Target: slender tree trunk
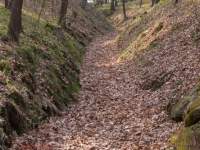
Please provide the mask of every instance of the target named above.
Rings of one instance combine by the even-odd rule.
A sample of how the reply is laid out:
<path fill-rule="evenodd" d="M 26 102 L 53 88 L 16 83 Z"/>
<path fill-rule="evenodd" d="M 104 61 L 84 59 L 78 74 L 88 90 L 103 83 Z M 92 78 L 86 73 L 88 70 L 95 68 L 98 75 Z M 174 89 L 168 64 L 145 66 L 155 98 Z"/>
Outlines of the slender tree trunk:
<path fill-rule="evenodd" d="M 51 0 L 51 11 L 54 11 L 55 1 L 53 0 Z"/>
<path fill-rule="evenodd" d="M 154 5 L 154 0 L 152 0 L 152 8 Z"/>
<path fill-rule="evenodd" d="M 68 4 L 68 0 L 62 0 L 61 6 L 59 19 L 58 24 L 61 25 L 62 28 L 64 29 L 68 28 L 66 26 L 66 16 Z"/>
<path fill-rule="evenodd" d="M 9 0 L 5 0 L 5 8 L 8 8 Z"/>
<path fill-rule="evenodd" d="M 82 8 L 85 9 L 87 2 L 87 0 L 82 0 Z"/>
<path fill-rule="evenodd" d="M 124 20 L 125 22 L 127 19 L 125 7 L 125 0 L 123 0 L 123 8 Z"/>
<path fill-rule="evenodd" d="M 19 39 L 19 35 L 22 31 L 21 17 L 21 13 L 22 9 L 23 0 L 14 0 L 12 10 L 11 8 L 11 12 L 10 23 L 9 24 L 8 35 L 16 41 L 20 40 Z"/>
<path fill-rule="evenodd" d="M 142 0 L 140 0 L 140 9 L 142 6 Z"/>
<path fill-rule="evenodd" d="M 155 0 L 155 4 L 158 4 L 160 0 Z"/>
<path fill-rule="evenodd" d="M 115 11 L 114 0 L 111 0 L 111 4 L 110 8 L 111 12 L 114 12 Z"/>
<path fill-rule="evenodd" d="M 104 5 L 103 4 L 103 0 L 100 1 L 100 6 Z"/>
<path fill-rule="evenodd" d="M 104 1 L 106 5 L 108 2 L 107 0 Z"/>
<path fill-rule="evenodd" d="M 47 0 L 43 0 L 43 1 L 40 12 L 38 17 L 37 24 L 39 24 L 40 18 L 45 5 L 46 1 Z M 36 25 L 35 27 L 37 27 Z"/>
<path fill-rule="evenodd" d="M 13 8 L 12 7 L 13 0 L 5 0 L 5 8 L 9 9 Z"/>
<path fill-rule="evenodd" d="M 115 7 L 119 6 L 118 5 L 118 1 L 116 0 L 115 1 Z"/>

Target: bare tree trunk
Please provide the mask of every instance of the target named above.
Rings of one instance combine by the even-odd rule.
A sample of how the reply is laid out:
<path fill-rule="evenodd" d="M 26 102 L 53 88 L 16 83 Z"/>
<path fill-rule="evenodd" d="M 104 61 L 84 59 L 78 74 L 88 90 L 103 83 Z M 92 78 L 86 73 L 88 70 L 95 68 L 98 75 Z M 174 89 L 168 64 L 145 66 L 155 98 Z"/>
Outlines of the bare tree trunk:
<path fill-rule="evenodd" d="M 142 6 L 142 0 L 140 0 L 140 9 Z"/>
<path fill-rule="evenodd" d="M 152 0 L 152 8 L 154 5 L 154 0 Z"/>
<path fill-rule="evenodd" d="M 115 7 L 119 6 L 118 5 L 118 1 L 116 0 L 115 1 Z"/>
<path fill-rule="evenodd" d="M 9 8 L 8 7 L 9 0 L 5 0 L 5 8 Z"/>
<path fill-rule="evenodd" d="M 9 9 L 13 8 L 12 7 L 13 0 L 5 0 L 5 8 Z"/>
<path fill-rule="evenodd" d="M 82 0 L 82 8 L 85 9 L 87 2 L 87 0 Z"/>
<path fill-rule="evenodd" d="M 160 0 L 152 0 L 152 7 L 156 4 L 158 4 Z"/>
<path fill-rule="evenodd" d="M 155 0 L 155 4 L 158 4 L 160 0 Z"/>
<path fill-rule="evenodd" d="M 43 1 L 40 12 L 38 17 L 37 24 L 39 24 L 40 18 L 44 7 L 46 2 L 46 0 L 43 0 Z M 36 26 L 35 25 L 35 27 L 36 27 Z"/>
<path fill-rule="evenodd" d="M 19 35 L 22 31 L 21 19 L 21 15 L 23 0 L 14 0 L 12 9 L 11 10 L 11 14 L 9 26 L 8 33 L 8 35 L 16 41 L 20 40 L 19 39 Z"/>
<path fill-rule="evenodd" d="M 68 0 L 62 0 L 61 6 L 59 19 L 58 24 L 61 25 L 62 28 L 64 29 L 68 28 L 66 26 L 66 16 L 68 4 Z"/>
<path fill-rule="evenodd" d="M 51 0 L 51 11 L 54 11 L 54 7 L 55 3 L 54 0 Z"/>
<path fill-rule="evenodd" d="M 127 19 L 125 6 L 125 0 L 123 0 L 123 8 L 124 20 L 125 22 Z"/>
<path fill-rule="evenodd" d="M 115 11 L 114 0 L 112 0 L 111 3 L 110 9 L 112 13 L 113 12 Z"/>
<path fill-rule="evenodd" d="M 103 4 L 103 0 L 100 1 L 100 6 L 104 5 Z"/>
<path fill-rule="evenodd" d="M 107 4 L 108 2 L 109 1 L 105 0 L 104 3 Z"/>

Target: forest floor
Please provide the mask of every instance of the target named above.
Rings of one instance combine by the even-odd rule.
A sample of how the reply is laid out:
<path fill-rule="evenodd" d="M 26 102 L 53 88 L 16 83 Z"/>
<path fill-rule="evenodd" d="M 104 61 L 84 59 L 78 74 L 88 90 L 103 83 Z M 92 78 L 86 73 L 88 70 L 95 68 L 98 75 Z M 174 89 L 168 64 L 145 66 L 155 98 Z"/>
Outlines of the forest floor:
<path fill-rule="evenodd" d="M 193 10 L 193 5 L 185 1 L 176 6 L 172 6 L 170 1 L 165 4 L 160 3 L 157 7 L 149 9 L 150 5 L 145 6 L 140 10 L 129 8 L 130 12 L 126 11 L 130 19 L 126 22 L 122 22 L 122 12 L 120 7 L 118 15 L 116 12 L 114 17 L 110 15 L 110 21 L 115 24 L 116 29 L 98 37 L 89 44 L 85 50 L 82 63 L 80 67 L 81 72 L 80 77 L 80 82 L 82 86 L 77 95 L 77 102 L 70 103 L 66 110 L 61 117 L 52 117 L 44 121 L 38 128 L 13 139 L 13 146 L 9 150 L 26 149 L 50 149 L 55 150 L 59 149 L 64 150 L 121 150 L 174 150 L 173 146 L 170 141 L 171 136 L 180 129 L 183 123 L 176 123 L 170 120 L 166 112 L 166 104 L 171 100 L 179 100 L 199 82 L 200 70 L 199 65 L 200 47 L 199 43 L 200 32 L 198 19 Z M 120 56 L 125 55 L 124 59 Z M 127 55 L 131 57 L 126 59 Z"/>
<path fill-rule="evenodd" d="M 13 146 L 11 149 L 39 148 L 43 149 L 47 148 L 55 150 L 59 149 L 74 150 L 116 150 L 127 149 L 138 150 L 142 149 L 149 150 L 168 150 L 173 148 L 169 140 L 171 135 L 179 128 L 179 125 L 174 123 L 168 119 L 165 111 L 166 99 L 163 98 L 163 91 L 153 92 L 149 90 L 141 90 L 139 85 L 137 84 L 140 77 L 141 73 L 133 60 L 127 61 L 119 61 L 119 50 L 117 46 L 117 36 L 120 31 L 114 30 L 106 34 L 97 37 L 86 49 L 81 67 L 80 82 L 82 87 L 77 95 L 78 101 L 70 104 L 69 105 L 66 112 L 63 112 L 63 117 L 53 117 L 47 120 L 39 126 L 39 128 L 31 131 L 21 136 L 17 136 L 13 141 Z"/>

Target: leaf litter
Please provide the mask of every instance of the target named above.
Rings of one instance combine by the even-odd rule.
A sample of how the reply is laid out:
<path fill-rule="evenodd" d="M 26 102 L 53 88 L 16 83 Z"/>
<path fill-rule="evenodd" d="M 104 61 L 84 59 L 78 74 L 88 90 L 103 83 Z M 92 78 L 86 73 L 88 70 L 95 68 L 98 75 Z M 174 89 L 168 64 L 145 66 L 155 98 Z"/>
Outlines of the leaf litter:
<path fill-rule="evenodd" d="M 13 141 L 13 145 L 12 149 L 20 149 L 21 146 L 28 145 L 35 145 L 49 146 L 53 149 L 80 150 L 113 149 L 148 149 L 159 150 L 168 148 L 172 146 L 169 140 L 170 137 L 179 126 L 168 120 L 164 121 L 167 116 L 164 108 L 166 99 L 163 91 L 157 91 L 153 92 L 148 90 L 146 91 L 140 89 L 138 84 L 137 84 L 140 79 L 140 75 L 137 67 L 134 66 L 134 61 L 124 62 L 117 62 L 119 52 L 115 38 L 118 33 L 117 31 L 113 31 L 102 36 L 96 38 L 87 48 L 81 68 L 80 80 L 82 87 L 77 95 L 78 102 L 71 103 L 61 117 L 54 117 L 50 118 L 43 123 L 36 129 L 17 137 Z"/>
<path fill-rule="evenodd" d="M 115 30 L 96 38 L 86 49 L 81 67 L 80 82 L 82 87 L 77 95 L 78 102 L 70 103 L 66 110 L 61 117 L 52 117 L 42 123 L 38 128 L 20 136 L 16 136 L 13 140 L 13 147 L 10 149 L 19 149 L 24 145 L 36 145 L 49 146 L 53 149 L 72 150 L 121 150 L 125 149 L 136 150 L 167 150 L 174 147 L 170 142 L 170 138 L 184 123 L 177 123 L 171 121 L 166 113 L 165 107 L 167 102 L 172 99 L 178 100 L 184 96 L 189 90 L 193 88 L 200 75 L 200 69 L 198 65 L 200 61 L 199 45 L 195 45 L 191 37 L 191 33 L 195 28 L 195 19 L 191 20 L 191 16 L 185 14 L 182 24 L 186 30 L 180 31 L 169 32 L 159 44 L 150 51 L 141 52 L 137 54 L 135 59 L 131 59 L 123 61 L 118 61 L 120 51 L 119 51 L 116 39 L 119 31 Z M 148 79 L 152 80 L 163 75 L 163 73 L 171 72 L 172 74 L 168 80 L 158 89 L 154 91 L 150 90 L 142 90 L 140 85 L 145 83 Z M 170 14 L 173 12 L 168 12 L 167 19 L 164 23 L 165 26 L 173 24 L 174 17 Z"/>

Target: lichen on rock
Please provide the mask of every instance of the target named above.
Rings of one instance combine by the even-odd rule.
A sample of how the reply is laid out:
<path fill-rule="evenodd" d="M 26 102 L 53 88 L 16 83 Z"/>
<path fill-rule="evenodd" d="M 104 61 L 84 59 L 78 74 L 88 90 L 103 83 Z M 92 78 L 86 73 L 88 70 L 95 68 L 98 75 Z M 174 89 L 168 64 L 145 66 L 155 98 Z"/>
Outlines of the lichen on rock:
<path fill-rule="evenodd" d="M 173 142 L 177 150 L 199 150 L 200 148 L 200 142 L 199 144 L 200 138 L 200 92 L 200 83 L 198 83 L 184 98 L 179 101 L 174 105 L 172 107 L 170 111 L 170 115 L 172 119 L 178 121 L 182 121 L 183 119 L 185 127 L 182 128 L 179 133 L 178 133 L 172 137 L 172 144 Z"/>
<path fill-rule="evenodd" d="M 172 107 L 169 113 L 172 119 L 176 121 L 181 121 L 185 119 L 185 116 L 187 120 L 186 122 L 186 126 L 192 125 L 192 124 L 196 123 L 196 121 L 189 122 L 191 121 L 188 120 L 198 120 L 200 119 L 199 116 L 195 119 L 193 118 L 198 115 L 194 115 L 199 113 L 198 112 L 199 109 L 195 109 L 200 106 L 200 101 L 199 103 L 200 95 L 200 83 L 198 83 L 194 89 L 193 89 L 184 97 L 174 105 Z M 192 119 L 190 118 L 191 116 L 192 118 Z M 195 122 L 193 123 L 191 122 Z"/>
<path fill-rule="evenodd" d="M 200 148 L 200 142 L 199 144 L 200 138 L 200 123 L 196 123 L 198 124 L 192 125 L 193 126 L 183 128 L 171 138 L 171 142 L 175 145 L 176 149 L 177 150 L 199 150 Z"/>

